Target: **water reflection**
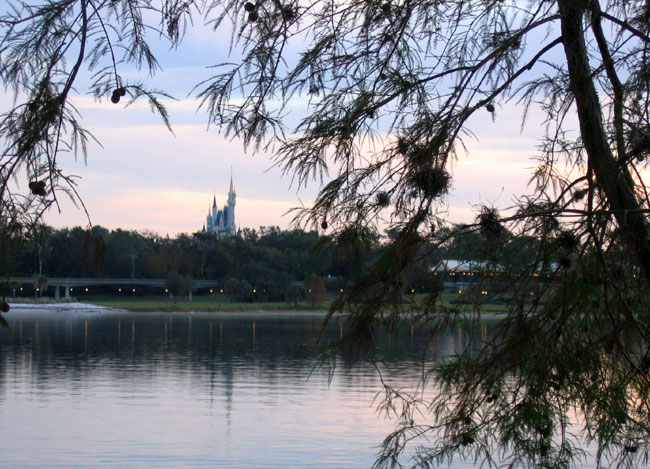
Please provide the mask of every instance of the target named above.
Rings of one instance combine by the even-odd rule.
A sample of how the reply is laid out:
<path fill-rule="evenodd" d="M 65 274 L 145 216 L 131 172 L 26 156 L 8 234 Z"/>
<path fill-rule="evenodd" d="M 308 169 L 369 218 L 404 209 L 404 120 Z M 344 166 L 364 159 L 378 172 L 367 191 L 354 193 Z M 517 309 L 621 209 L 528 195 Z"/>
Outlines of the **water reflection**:
<path fill-rule="evenodd" d="M 392 423 L 377 416 L 372 403 L 381 386 L 373 366 L 355 355 L 341 362 L 331 382 L 327 368 L 313 368 L 322 350 L 318 342 L 323 317 L 312 314 L 148 314 L 17 312 L 9 316 L 10 329 L 0 330 L 0 431 L 4 464 L 8 467 L 145 467 L 370 467 L 380 442 L 392 428 Z M 378 345 L 378 355 L 391 365 L 390 379 L 407 385 L 421 374 L 424 353 L 437 360 L 470 344 L 477 349 L 490 333 L 486 327 L 470 338 L 459 330 L 433 337 L 430 341 L 407 326 L 398 337 L 385 336 Z M 344 333 L 343 325 L 335 324 L 325 332 L 322 343 L 334 341 Z"/>

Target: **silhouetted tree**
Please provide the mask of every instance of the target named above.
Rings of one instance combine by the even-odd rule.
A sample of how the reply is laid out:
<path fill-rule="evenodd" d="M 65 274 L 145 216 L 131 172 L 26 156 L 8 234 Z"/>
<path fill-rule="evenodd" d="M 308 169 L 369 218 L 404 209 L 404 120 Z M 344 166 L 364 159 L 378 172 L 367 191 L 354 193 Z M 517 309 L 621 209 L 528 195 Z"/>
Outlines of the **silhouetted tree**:
<path fill-rule="evenodd" d="M 415 423 L 417 398 L 387 387 L 386 409 L 402 408 L 399 428 L 385 440 L 378 466 L 391 466 L 412 440 L 430 443 L 415 449 L 415 464 L 431 466 L 461 455 L 495 466 L 495 451 L 505 464 L 555 468 L 574 462 L 580 438 L 597 443 L 599 462 L 631 467 L 648 457 L 650 393 L 647 376 L 650 360 L 650 248 L 649 199 L 644 180 L 650 145 L 648 66 L 650 5 L 642 0 L 552 0 L 541 2 L 438 0 L 270 2 L 163 0 L 157 6 L 146 0 L 36 0 L 11 3 L 0 18 L 0 79 L 15 99 L 0 121 L 0 248 L 4 257 L 12 243 L 18 245 L 60 193 L 76 197 L 74 181 L 59 168 L 58 157 L 65 150 L 84 155 L 91 137 L 69 101 L 82 76 L 90 76 L 90 92 L 113 102 L 146 98 L 167 124 L 167 114 L 159 99 L 164 94 L 127 79 L 121 68 L 126 62 L 153 74 L 159 66 L 145 35 L 152 22 L 173 48 L 181 42 L 186 27 L 205 17 L 218 32 L 228 31 L 237 60 L 221 66 L 197 90 L 209 120 L 251 148 L 273 147 L 279 165 L 300 184 L 321 177 L 324 183 L 313 205 L 296 211 L 296 223 L 327 231 L 340 252 L 360 253 L 376 239 L 379 226 L 387 225 L 393 234 L 372 259 L 349 257 L 356 280 L 332 306 L 331 314 L 344 313 L 352 326 L 339 344 L 342 349 L 361 337 L 369 350 L 377 323 L 396 328 L 405 313 L 401 299 L 410 271 L 435 253 L 439 228 L 444 225 L 452 166 L 467 137 L 478 133 L 475 116 L 487 112 L 498 126 L 503 105 L 519 102 L 525 119 L 544 130 L 530 196 L 522 196 L 505 216 L 497 207 L 480 207 L 474 222 L 456 229 L 454 235 L 480 234 L 481 250 L 476 254 L 498 267 L 514 235 L 538 238 L 539 255 L 530 257 L 511 284 L 515 294 L 524 295 L 541 273 L 555 276 L 538 300 L 523 301 L 502 321 L 497 337 L 478 352 L 471 348 L 433 370 L 434 399 L 424 404 L 426 421 Z M 410 309 L 430 332 L 480 311 L 480 303 L 469 311 L 447 308 L 434 292 Z M 287 130 L 285 116 L 299 114 L 298 96 L 308 101 L 297 127 Z M 577 412 L 583 432 L 571 438 L 568 424 Z M 260 233 L 245 230 L 244 240 L 257 243 Z"/>
<path fill-rule="evenodd" d="M 176 303 L 177 297 L 188 293 L 191 283 L 188 279 L 177 272 L 171 270 L 167 275 L 165 279 L 165 286 L 169 291 L 171 293 L 175 303 Z"/>
<path fill-rule="evenodd" d="M 287 288 L 285 294 L 286 301 L 289 303 L 293 303 L 294 307 L 297 307 L 299 301 L 305 299 L 305 289 L 301 286 L 296 285 L 292 285 Z"/>
<path fill-rule="evenodd" d="M 306 300 L 313 306 L 320 304 L 325 300 L 326 294 L 326 288 L 322 278 L 316 274 L 312 273 L 304 281 L 304 285 L 303 287 Z"/>
<path fill-rule="evenodd" d="M 38 273 L 34 273 L 31 278 L 33 283 L 34 290 L 34 294 L 35 298 L 38 297 L 42 297 L 48 286 L 48 278 L 43 275 Z"/>

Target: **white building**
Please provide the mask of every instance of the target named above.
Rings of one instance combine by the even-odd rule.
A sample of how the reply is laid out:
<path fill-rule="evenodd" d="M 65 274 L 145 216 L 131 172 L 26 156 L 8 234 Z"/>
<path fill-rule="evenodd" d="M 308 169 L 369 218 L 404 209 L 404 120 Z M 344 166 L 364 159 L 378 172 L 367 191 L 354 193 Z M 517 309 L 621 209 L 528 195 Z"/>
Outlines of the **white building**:
<path fill-rule="evenodd" d="M 211 209 L 209 208 L 205 224 L 203 228 L 203 232 L 214 233 L 221 235 L 236 235 L 235 216 L 236 195 L 231 174 L 230 185 L 228 195 L 227 204 L 220 210 L 217 209 L 216 198 L 216 194 L 214 197 Z"/>

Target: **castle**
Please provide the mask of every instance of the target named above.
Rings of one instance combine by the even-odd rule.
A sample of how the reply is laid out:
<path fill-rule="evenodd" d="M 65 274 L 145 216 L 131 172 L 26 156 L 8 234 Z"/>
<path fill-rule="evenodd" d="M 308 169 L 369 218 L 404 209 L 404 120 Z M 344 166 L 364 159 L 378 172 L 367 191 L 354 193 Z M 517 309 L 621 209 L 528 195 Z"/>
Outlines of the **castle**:
<path fill-rule="evenodd" d="M 219 235 L 236 235 L 235 218 L 235 214 L 236 194 L 233 185 L 232 176 L 231 174 L 230 185 L 228 195 L 227 204 L 223 206 L 222 210 L 217 210 L 216 197 L 214 195 L 212 209 L 209 208 L 206 222 L 203 227 L 203 232 L 211 233 L 215 233 Z"/>

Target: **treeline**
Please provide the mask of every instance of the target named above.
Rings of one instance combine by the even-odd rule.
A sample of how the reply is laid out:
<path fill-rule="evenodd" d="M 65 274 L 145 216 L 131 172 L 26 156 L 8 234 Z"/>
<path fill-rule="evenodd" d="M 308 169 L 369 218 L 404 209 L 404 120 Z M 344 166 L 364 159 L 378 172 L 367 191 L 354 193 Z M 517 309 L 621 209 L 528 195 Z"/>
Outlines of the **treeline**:
<path fill-rule="evenodd" d="M 14 262 L 13 275 L 27 277 L 37 274 L 49 277 L 166 278 L 171 271 L 190 279 L 203 279 L 216 280 L 223 286 L 244 296 L 252 288 L 265 293 L 265 298 L 271 301 L 283 301 L 290 286 L 303 281 L 312 274 L 320 275 L 329 291 L 337 291 L 348 282 L 354 268 L 344 256 L 337 255 L 331 240 L 314 232 L 299 230 L 282 230 L 277 227 L 261 227 L 257 229 L 243 229 L 240 236 L 219 236 L 204 233 L 182 234 L 175 237 L 161 236 L 154 233 L 118 229 L 110 230 L 96 225 L 91 231 L 80 227 L 56 229 L 42 224 L 34 232 Z"/>
<path fill-rule="evenodd" d="M 313 274 L 321 278 L 327 291 L 336 292 L 355 281 L 361 273 L 368 273 L 368 266 L 384 255 L 385 245 L 375 233 L 342 233 L 335 238 L 297 229 L 283 230 L 278 227 L 261 227 L 257 229 L 243 229 L 238 236 L 220 236 L 199 232 L 171 237 L 153 233 L 119 229 L 111 230 L 98 226 L 90 230 L 80 227 L 55 229 L 46 225 L 38 225 L 7 266 L 7 276 L 32 277 L 37 274 L 45 278 L 62 277 L 146 278 L 167 279 L 172 273 L 177 281 L 181 277 L 191 284 L 193 280 L 214 280 L 232 300 L 244 301 L 251 300 L 251 292 L 256 291 L 255 298 L 270 301 L 294 301 L 310 290 L 303 287 L 304 281 Z M 439 242 L 422 247 L 418 262 L 410 264 L 399 281 L 401 291 L 423 293 L 442 289 L 441 277 L 431 275 L 431 269 L 442 259 L 472 260 L 495 266 L 501 269 L 520 273 L 548 255 L 540 256 L 540 241 L 533 238 L 512 237 L 506 232 L 500 234 L 498 243 L 474 231 L 463 231 L 462 225 L 437 231 Z M 396 233 L 386 232 L 385 237 L 394 237 Z"/>

